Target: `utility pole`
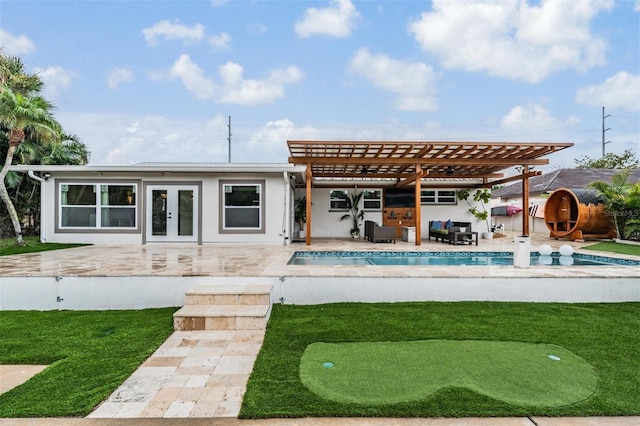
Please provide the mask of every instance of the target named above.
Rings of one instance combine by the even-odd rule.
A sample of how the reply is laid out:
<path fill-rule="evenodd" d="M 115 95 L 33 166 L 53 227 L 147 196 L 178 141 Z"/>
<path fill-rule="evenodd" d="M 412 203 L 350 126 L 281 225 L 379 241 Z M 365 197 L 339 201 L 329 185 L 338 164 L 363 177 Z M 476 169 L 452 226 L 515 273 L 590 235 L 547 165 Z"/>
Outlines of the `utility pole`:
<path fill-rule="evenodd" d="M 229 116 L 228 119 L 228 139 L 227 137 L 228 143 L 228 163 L 231 163 L 231 134 L 232 136 L 231 129 L 231 116 Z"/>
<path fill-rule="evenodd" d="M 609 143 L 611 143 L 611 141 L 605 141 L 605 135 L 606 131 L 611 130 L 613 129 L 609 128 L 605 128 L 605 119 L 612 116 L 610 115 L 605 115 L 605 108 L 603 105 L 602 110 L 602 156 L 604 159 L 605 155 L 605 145 Z"/>

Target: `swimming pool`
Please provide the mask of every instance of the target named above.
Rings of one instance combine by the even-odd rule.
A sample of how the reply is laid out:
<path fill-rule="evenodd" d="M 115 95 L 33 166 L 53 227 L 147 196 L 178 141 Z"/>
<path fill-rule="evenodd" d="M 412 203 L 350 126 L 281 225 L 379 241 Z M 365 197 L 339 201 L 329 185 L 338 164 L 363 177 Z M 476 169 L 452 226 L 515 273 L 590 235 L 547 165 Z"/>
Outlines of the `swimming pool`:
<path fill-rule="evenodd" d="M 513 265 L 513 252 L 465 252 L 455 251 L 451 252 L 415 251 L 296 251 L 287 263 L 291 265 L 348 265 L 411 266 L 447 266 L 460 265 L 477 266 L 482 265 L 509 266 Z M 560 256 L 557 252 L 549 256 L 543 256 L 536 252 L 531 252 L 531 265 L 552 266 L 567 266 L 571 265 L 582 266 L 615 265 L 636 266 L 640 265 L 640 261 L 615 258 L 596 255 L 582 254 L 575 253 L 571 256 Z"/>

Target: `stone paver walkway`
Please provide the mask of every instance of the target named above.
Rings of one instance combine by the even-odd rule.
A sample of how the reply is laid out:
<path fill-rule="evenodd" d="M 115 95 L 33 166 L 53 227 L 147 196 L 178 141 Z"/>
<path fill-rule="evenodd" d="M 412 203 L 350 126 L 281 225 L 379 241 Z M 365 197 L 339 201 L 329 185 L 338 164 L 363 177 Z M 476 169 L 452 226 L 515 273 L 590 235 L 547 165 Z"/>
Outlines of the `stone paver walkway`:
<path fill-rule="evenodd" d="M 175 418 L 198 417 L 237 417 L 250 373 L 264 338 L 264 330 L 222 331 L 200 331 L 174 332 L 166 342 L 131 376 L 103 403 L 87 417 L 92 418 L 149 418 L 154 417 Z"/>

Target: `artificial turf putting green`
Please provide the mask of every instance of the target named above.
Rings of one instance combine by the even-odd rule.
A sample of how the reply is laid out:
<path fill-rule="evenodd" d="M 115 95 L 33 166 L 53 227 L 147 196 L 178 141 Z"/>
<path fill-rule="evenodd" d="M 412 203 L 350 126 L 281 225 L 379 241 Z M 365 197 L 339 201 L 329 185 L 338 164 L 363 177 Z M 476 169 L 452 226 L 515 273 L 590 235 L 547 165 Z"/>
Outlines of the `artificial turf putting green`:
<path fill-rule="evenodd" d="M 362 404 L 388 404 L 419 400 L 446 388 L 464 388 L 512 404 L 557 407 L 573 404 L 587 399 L 596 391 L 597 377 L 592 366 L 582 358 L 557 345 L 516 342 L 465 340 L 423 340 L 396 342 L 312 343 L 307 347 L 301 359 L 300 376 L 302 383 L 313 392 L 324 398 L 338 402 Z"/>

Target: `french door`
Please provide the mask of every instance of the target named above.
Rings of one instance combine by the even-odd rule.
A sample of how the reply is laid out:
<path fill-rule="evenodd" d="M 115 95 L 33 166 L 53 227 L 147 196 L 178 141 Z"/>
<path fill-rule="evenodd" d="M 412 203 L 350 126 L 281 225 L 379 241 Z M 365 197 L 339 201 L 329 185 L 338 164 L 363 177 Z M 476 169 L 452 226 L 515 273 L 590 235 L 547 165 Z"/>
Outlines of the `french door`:
<path fill-rule="evenodd" d="M 192 185 L 148 185 L 146 192 L 146 240 L 150 242 L 198 242 L 198 186 Z"/>

